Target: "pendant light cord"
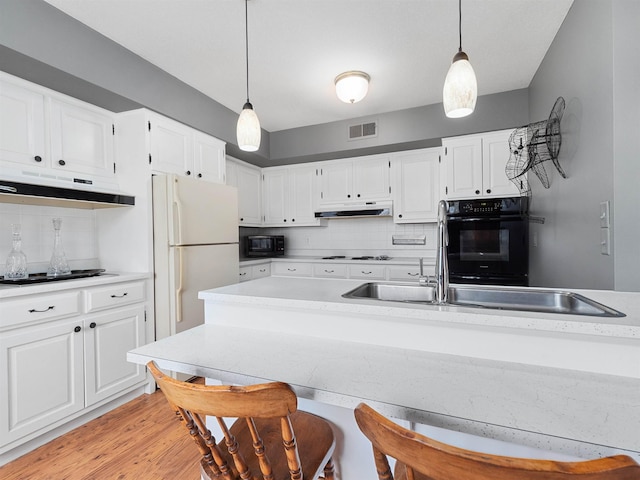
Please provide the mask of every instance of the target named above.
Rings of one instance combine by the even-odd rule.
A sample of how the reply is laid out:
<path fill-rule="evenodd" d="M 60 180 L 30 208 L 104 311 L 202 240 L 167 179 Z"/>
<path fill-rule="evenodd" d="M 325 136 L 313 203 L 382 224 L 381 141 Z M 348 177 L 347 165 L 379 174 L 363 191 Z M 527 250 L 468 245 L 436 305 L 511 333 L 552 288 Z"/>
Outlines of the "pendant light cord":
<path fill-rule="evenodd" d="M 249 103 L 249 71 L 248 48 L 248 9 L 247 5 L 249 0 L 245 0 L 245 43 L 246 65 L 246 81 L 247 99 L 247 103 Z"/>
<path fill-rule="evenodd" d="M 461 24 L 462 19 L 461 12 L 461 0 L 459 0 L 459 52 L 462 52 L 462 45 Z"/>

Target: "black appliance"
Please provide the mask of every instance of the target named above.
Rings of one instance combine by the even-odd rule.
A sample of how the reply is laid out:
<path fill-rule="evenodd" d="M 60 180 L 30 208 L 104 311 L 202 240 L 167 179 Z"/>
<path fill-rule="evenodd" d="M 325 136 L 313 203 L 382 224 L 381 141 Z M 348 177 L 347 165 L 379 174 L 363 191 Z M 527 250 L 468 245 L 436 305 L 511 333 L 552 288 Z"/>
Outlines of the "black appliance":
<path fill-rule="evenodd" d="M 448 202 L 447 218 L 448 226 L 448 246 L 449 282 L 456 283 L 499 285 L 528 286 L 529 246 L 528 197 L 514 197 L 509 198 L 454 200 Z"/>
<path fill-rule="evenodd" d="M 285 238 L 281 235 L 253 235 L 244 237 L 244 253 L 246 257 L 270 257 L 283 256 L 285 253 Z"/>

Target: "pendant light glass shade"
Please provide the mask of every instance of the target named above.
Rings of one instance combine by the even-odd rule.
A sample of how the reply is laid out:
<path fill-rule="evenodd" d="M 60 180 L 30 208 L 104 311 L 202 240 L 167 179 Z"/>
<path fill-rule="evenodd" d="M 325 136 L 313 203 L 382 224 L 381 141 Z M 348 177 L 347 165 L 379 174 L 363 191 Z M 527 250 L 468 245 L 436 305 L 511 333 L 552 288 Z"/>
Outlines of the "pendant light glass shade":
<path fill-rule="evenodd" d="M 259 120 L 250 102 L 246 102 L 238 119 L 237 128 L 237 139 L 239 148 L 244 151 L 257 151 L 259 148 L 261 140 L 261 129 Z"/>
<path fill-rule="evenodd" d="M 236 131 L 238 147 L 242 150 L 251 152 L 259 150 L 261 139 L 261 129 L 259 120 L 249 99 L 249 71 L 248 48 L 248 17 L 247 0 L 245 0 L 245 42 L 246 64 L 246 83 L 247 99 L 240 114 L 238 119 Z"/>
<path fill-rule="evenodd" d="M 463 52 L 458 52 L 455 56 L 445 79 L 443 90 L 443 103 L 446 116 L 450 118 L 461 118 L 469 115 L 474 111 L 477 97 L 477 82 L 474 70 L 469 61 L 467 55 Z"/>
<path fill-rule="evenodd" d="M 338 75 L 335 79 L 335 84 L 337 97 L 342 101 L 346 103 L 355 103 L 360 101 L 365 97 L 368 92 L 368 86 L 370 78 L 368 74 L 358 71 L 350 71 Z"/>
<path fill-rule="evenodd" d="M 445 79 L 443 90 L 443 104 L 446 116 L 450 118 L 461 118 L 469 115 L 474 111 L 477 97 L 477 82 L 475 73 L 469 61 L 467 54 L 462 51 L 462 41 L 461 26 L 462 22 L 461 7 L 461 0 L 459 0 L 459 47 L 458 51 L 454 56 L 452 62 Z"/>

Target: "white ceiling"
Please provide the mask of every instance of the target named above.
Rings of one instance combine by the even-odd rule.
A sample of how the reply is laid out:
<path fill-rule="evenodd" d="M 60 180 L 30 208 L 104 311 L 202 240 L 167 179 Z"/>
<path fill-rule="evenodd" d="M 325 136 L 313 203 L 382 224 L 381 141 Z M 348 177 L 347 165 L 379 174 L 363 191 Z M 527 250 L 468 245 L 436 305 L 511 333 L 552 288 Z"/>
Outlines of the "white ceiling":
<path fill-rule="evenodd" d="M 452 58 L 458 47 L 458 2 L 454 0 L 250 0 L 248 5 L 250 98 L 264 128 L 271 132 L 291 128 L 371 115 L 441 102 L 442 85 Z M 106 36 L 234 111 L 239 112 L 246 99 L 244 16 L 244 0 L 44 0 Z M 527 87 L 574 0 L 464 0 L 462 4 L 462 45 L 476 71 L 479 96 Z M 369 95 L 362 101 L 353 105 L 340 102 L 335 95 L 333 80 L 337 74 L 348 70 L 363 70 L 371 76 Z"/>

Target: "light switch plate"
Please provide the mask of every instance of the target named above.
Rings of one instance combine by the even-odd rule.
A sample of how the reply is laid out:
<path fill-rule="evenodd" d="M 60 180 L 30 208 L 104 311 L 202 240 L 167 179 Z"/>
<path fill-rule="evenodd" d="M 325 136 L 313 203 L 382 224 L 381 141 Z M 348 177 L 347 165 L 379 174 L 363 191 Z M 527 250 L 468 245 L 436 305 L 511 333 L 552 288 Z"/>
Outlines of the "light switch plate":
<path fill-rule="evenodd" d="M 600 203 L 600 228 L 610 228 L 610 205 L 609 201 L 605 201 Z"/>
<path fill-rule="evenodd" d="M 608 228 L 602 228 L 600 229 L 601 233 L 601 254 L 604 255 L 610 255 L 610 229 Z"/>

